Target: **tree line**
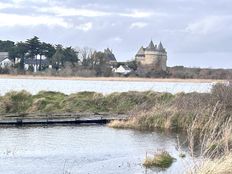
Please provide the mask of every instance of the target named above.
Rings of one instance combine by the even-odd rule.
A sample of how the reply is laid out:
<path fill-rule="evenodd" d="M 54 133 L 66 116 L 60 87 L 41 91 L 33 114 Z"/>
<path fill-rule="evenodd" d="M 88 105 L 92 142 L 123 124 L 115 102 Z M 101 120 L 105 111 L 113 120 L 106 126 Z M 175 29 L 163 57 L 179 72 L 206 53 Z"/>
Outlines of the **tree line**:
<path fill-rule="evenodd" d="M 54 70 L 58 70 L 68 68 L 73 67 L 81 69 L 86 69 L 95 71 L 95 75 L 103 75 L 109 72 L 108 56 L 106 52 L 98 51 L 90 48 L 84 47 L 86 48 L 81 48 L 65 47 L 60 44 L 54 45 L 49 43 L 43 42 L 36 36 L 32 38 L 28 39 L 25 42 L 21 41 L 16 43 L 10 40 L 4 41 L 0 40 L 0 52 L 9 52 L 9 59 L 11 59 L 14 63 L 17 58 L 21 59 L 16 68 L 21 71 L 24 71 L 24 66 L 25 60 L 31 59 L 36 61 L 36 65 L 38 65 L 38 71 L 43 71 L 45 67 L 42 67 L 42 57 L 45 56 L 47 60 Z"/>

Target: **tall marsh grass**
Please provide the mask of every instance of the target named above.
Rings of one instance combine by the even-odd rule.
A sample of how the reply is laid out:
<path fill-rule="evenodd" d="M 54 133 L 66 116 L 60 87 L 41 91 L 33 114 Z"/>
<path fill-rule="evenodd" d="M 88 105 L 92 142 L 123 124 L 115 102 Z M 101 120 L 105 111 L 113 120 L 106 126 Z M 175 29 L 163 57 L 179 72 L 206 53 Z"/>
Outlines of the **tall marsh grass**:
<path fill-rule="evenodd" d="M 208 159 L 201 164 L 194 170 L 188 173 L 193 174 L 232 174 L 232 154 L 227 154 L 229 155 L 222 156 L 221 158 L 213 159 Z"/>
<path fill-rule="evenodd" d="M 189 173 L 194 174 L 232 174 L 232 95 L 232 83 L 229 84 L 218 84 L 213 87 L 211 93 L 207 94 L 192 93 L 186 94 L 182 93 L 175 95 L 174 99 L 170 102 L 156 105 L 149 110 L 139 112 L 131 117 L 128 121 L 118 122 L 111 122 L 108 126 L 118 128 L 129 128 L 143 130 L 152 130 L 158 128 L 162 129 L 181 130 L 187 132 L 187 140 L 190 152 L 193 157 L 197 155 L 204 158 L 204 162 L 201 164 L 195 164 Z"/>

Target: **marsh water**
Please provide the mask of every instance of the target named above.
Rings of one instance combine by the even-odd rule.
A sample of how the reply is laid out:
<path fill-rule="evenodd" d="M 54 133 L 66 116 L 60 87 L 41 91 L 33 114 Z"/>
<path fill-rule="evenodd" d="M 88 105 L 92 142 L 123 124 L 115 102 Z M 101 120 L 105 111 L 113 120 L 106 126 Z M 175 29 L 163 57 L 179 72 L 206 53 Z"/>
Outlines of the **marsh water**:
<path fill-rule="evenodd" d="M 125 174 L 160 173 L 166 173 L 179 174 L 184 172 L 189 166 L 191 162 L 191 158 L 187 155 L 187 157 L 183 159 L 179 158 L 179 153 L 177 150 L 177 142 L 176 138 L 177 134 L 170 134 L 154 132 L 142 132 L 130 130 L 119 130 L 110 128 L 103 126 L 91 125 L 93 126 L 65 126 L 43 127 L 0 128 L 0 173 L 9 174 L 40 174 L 42 173 L 55 174 Z M 158 169 L 147 170 L 141 165 L 147 153 L 152 154 L 158 150 L 156 149 L 163 149 L 168 151 L 176 160 L 169 169 L 163 171 Z"/>
<path fill-rule="evenodd" d="M 33 94 L 35 94 L 42 90 L 49 91 L 56 91 L 61 92 L 67 94 L 74 93 L 82 91 L 93 91 L 102 93 L 106 94 L 114 92 L 137 91 L 142 91 L 151 90 L 159 92 L 168 92 L 172 93 L 185 92 L 194 92 L 192 91 L 201 92 L 209 92 L 212 86 L 212 83 L 191 83 L 169 82 L 147 82 L 125 81 L 110 81 L 76 80 L 48 80 L 34 79 L 36 80 L 30 79 L 0 79 L 0 95 L 4 95 L 5 93 L 13 90 L 15 91 L 26 90 Z"/>

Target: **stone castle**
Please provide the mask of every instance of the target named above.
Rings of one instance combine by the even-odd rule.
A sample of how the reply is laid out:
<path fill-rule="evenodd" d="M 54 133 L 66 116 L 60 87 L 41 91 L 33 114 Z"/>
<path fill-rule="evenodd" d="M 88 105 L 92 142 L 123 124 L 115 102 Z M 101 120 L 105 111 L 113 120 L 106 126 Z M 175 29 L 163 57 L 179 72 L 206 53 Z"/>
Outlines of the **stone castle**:
<path fill-rule="evenodd" d="M 141 65 L 145 67 L 148 67 L 154 70 L 161 71 L 166 71 L 167 67 L 167 53 L 161 42 L 157 45 L 154 45 L 153 41 L 151 41 L 149 45 L 145 48 L 142 46 L 139 50 L 135 56 L 135 60 Z"/>

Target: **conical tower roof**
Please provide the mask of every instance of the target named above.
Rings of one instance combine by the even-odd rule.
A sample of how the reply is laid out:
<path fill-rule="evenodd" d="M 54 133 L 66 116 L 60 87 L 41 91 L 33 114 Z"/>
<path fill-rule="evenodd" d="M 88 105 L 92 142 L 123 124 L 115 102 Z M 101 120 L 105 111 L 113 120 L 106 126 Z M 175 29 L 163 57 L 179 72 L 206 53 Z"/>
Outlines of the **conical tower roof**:
<path fill-rule="evenodd" d="M 147 48 L 145 49 L 148 51 L 156 51 L 153 41 L 151 39 L 151 41 Z"/>
<path fill-rule="evenodd" d="M 144 48 L 142 46 L 138 51 L 136 55 L 144 55 Z"/>
<path fill-rule="evenodd" d="M 165 51 L 165 50 L 161 42 L 160 42 L 158 46 L 158 50 L 161 51 Z"/>
<path fill-rule="evenodd" d="M 112 52 L 112 50 L 111 50 L 108 48 L 104 50 L 104 54 L 105 54 L 107 60 L 110 61 L 117 61 L 114 54 Z"/>

